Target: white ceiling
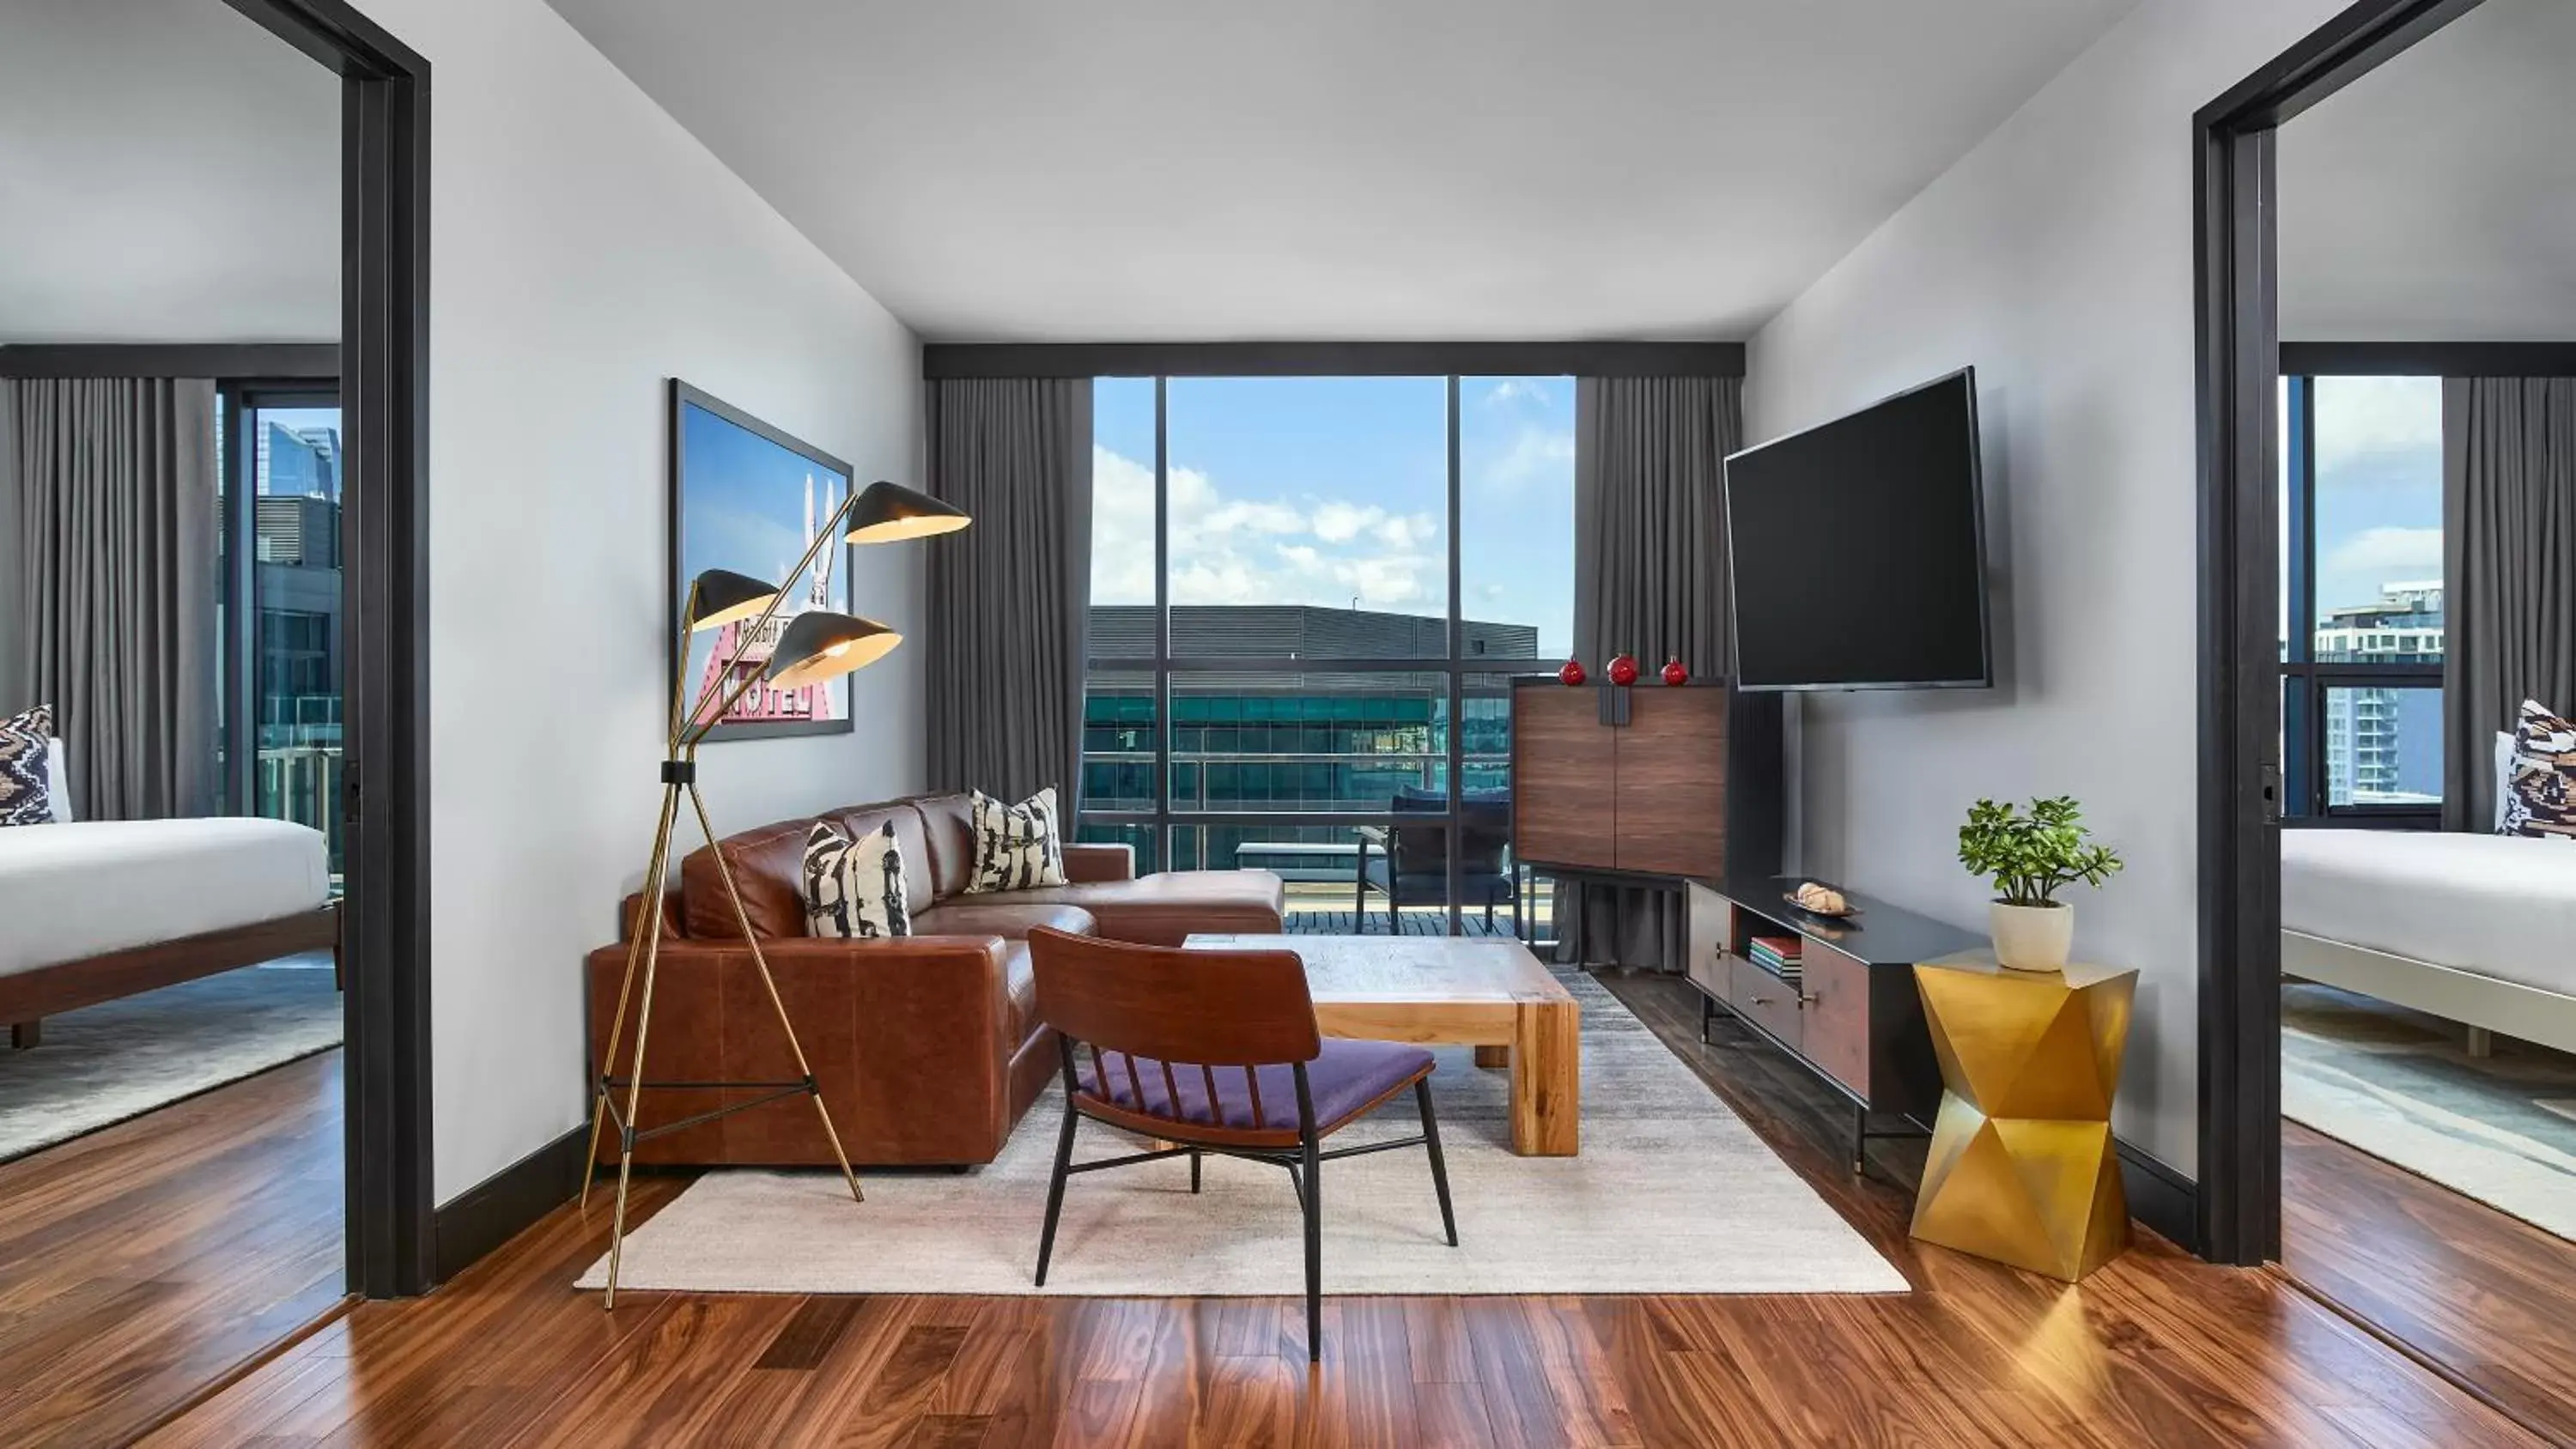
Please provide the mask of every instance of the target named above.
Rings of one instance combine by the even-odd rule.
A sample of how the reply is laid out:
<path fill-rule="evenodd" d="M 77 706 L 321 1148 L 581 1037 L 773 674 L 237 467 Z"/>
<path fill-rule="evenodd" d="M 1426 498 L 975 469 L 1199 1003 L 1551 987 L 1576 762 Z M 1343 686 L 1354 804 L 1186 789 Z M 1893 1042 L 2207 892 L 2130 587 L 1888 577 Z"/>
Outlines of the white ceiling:
<path fill-rule="evenodd" d="M 1269 5 L 1198 0 L 549 0 L 598 47 L 899 316 L 934 340 L 1743 337 L 1822 273 L 2126 12 L 2135 0 L 1312 0 Z"/>
<path fill-rule="evenodd" d="M 339 84 L 336 76 L 216 0 L 8 0 L 0 6 L 0 257 L 0 341 L 331 341 L 339 332 L 338 205 Z"/>
<path fill-rule="evenodd" d="M 2484 4 L 2283 127 L 2278 148 L 2281 330 L 2291 340 L 2576 340 L 2576 4 L 2566 0 L 2487 0 Z"/>

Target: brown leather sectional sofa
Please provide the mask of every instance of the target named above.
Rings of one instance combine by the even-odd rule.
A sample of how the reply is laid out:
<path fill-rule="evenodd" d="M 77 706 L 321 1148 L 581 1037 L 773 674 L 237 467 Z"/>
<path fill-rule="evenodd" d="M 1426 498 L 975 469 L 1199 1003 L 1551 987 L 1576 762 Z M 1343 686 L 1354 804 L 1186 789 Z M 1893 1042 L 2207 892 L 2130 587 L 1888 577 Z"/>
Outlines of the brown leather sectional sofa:
<path fill-rule="evenodd" d="M 855 836 L 893 822 L 905 860 L 914 936 L 876 941 L 808 938 L 797 876 L 812 818 L 784 821 L 731 836 L 684 859 L 679 887 L 667 894 L 645 1078 L 666 1081 L 795 1081 L 798 1073 L 729 906 L 712 851 L 722 848 L 740 886 L 748 915 L 851 1160 L 860 1165 L 967 1165 L 990 1161 L 1058 1066 L 1052 1033 L 1037 1022 L 1025 935 L 1039 925 L 1138 943 L 1177 944 L 1191 932 L 1270 933 L 1282 928 L 1282 881 L 1269 871 L 1175 872 L 1135 878 L 1128 846 L 1067 844 L 1067 886 L 1004 893 L 966 894 L 973 849 L 967 796 L 943 794 L 828 812 Z M 640 1144 L 639 1163 L 827 1166 L 833 1159 L 810 1100 L 801 1093 Z M 592 1071 L 605 1051 L 629 950 L 623 940 L 587 957 Z M 643 1124 L 680 1120 L 728 1099 L 715 1089 L 647 1090 Z M 638 1002 L 630 1002 L 614 1073 L 629 1072 Z M 620 921 L 637 921 L 641 897 L 628 897 Z M 602 1142 L 603 1161 L 616 1160 L 614 1133 Z"/>

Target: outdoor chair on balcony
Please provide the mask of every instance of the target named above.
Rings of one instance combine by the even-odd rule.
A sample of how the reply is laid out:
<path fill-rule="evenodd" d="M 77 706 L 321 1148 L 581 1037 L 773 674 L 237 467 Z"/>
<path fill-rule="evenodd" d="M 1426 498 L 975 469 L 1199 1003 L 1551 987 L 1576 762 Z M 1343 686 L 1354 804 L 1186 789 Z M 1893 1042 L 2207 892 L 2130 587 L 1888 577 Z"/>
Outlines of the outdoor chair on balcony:
<path fill-rule="evenodd" d="M 1439 815 L 1449 808 L 1444 791 L 1404 786 L 1390 802 L 1392 814 L 1386 826 L 1358 826 L 1360 844 L 1354 880 L 1355 928 L 1366 933 L 1370 892 L 1386 897 L 1389 934 L 1402 934 L 1401 910 L 1408 905 L 1448 906 L 1448 855 L 1451 831 L 1439 824 L 1403 824 L 1405 816 Z M 1511 807 L 1509 791 L 1470 791 L 1461 796 L 1456 832 L 1460 853 L 1460 908 L 1482 908 L 1485 927 L 1490 934 L 1497 905 L 1509 907 L 1513 937 L 1523 936 L 1519 889 L 1509 862 Z"/>
<path fill-rule="evenodd" d="M 1034 926 L 1028 936 L 1038 1017 L 1058 1032 L 1065 1103 L 1034 1279 L 1044 1287 L 1069 1175 L 1186 1156 L 1194 1194 L 1199 1190 L 1203 1155 L 1213 1153 L 1285 1168 L 1303 1212 L 1309 1358 L 1320 1362 L 1322 1163 L 1340 1158 L 1419 1145 L 1426 1148 L 1446 1240 L 1459 1243 L 1428 1080 L 1436 1064 L 1427 1049 L 1405 1043 L 1321 1038 L 1303 961 L 1294 952 L 1190 950 L 1119 943 Z M 1325 1151 L 1322 1141 L 1393 1100 L 1412 1087 L 1422 1126 L 1421 1135 Z M 1083 1117 L 1157 1141 L 1156 1149 L 1079 1163 L 1071 1161 L 1078 1123 Z"/>

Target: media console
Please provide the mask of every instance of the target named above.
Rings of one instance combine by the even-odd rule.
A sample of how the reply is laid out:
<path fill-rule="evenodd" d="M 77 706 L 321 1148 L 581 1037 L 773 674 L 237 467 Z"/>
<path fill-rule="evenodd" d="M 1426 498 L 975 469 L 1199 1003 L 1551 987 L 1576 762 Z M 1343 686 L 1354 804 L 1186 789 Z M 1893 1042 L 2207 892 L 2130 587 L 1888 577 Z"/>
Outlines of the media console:
<path fill-rule="evenodd" d="M 1916 964 L 1950 957 L 1983 944 L 1971 934 L 1863 895 L 1843 892 L 1856 913 L 1840 919 L 1811 915 L 1786 899 L 1804 878 L 1748 874 L 1689 879 L 1687 977 L 1702 995 L 1702 1038 L 1718 1011 L 1732 1015 L 1820 1077 L 1855 1106 L 1852 1164 L 1860 1172 L 1866 1143 L 1872 1137 L 1928 1135 L 1943 1087 L 1913 972 Z M 1793 977 L 1756 960 L 1754 937 L 1792 938 L 1801 956 Z"/>

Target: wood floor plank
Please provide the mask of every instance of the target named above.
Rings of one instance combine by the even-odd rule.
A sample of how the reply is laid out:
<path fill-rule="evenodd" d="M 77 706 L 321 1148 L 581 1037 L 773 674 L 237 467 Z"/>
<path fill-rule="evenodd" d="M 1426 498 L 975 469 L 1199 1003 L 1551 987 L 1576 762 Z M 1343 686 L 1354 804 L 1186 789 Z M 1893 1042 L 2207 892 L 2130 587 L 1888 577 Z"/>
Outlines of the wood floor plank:
<path fill-rule="evenodd" d="M 341 1304 L 343 1265 L 340 1052 L 333 1050 L 279 1067 L 0 1166 L 0 1443 L 19 1446 L 126 1442 L 173 1413 L 203 1388 Z"/>
<path fill-rule="evenodd" d="M 454 1444 L 690 1442 L 790 1445 L 976 1444 L 982 1449 L 1198 1444 L 1641 1445 L 2366 1445 L 2525 1446 L 2543 1442 L 2297 1291 L 2277 1274 L 2200 1264 L 2154 1238 L 2076 1288 L 1914 1242 L 1906 1233 L 1921 1144 L 1874 1142 L 1867 1176 L 1849 1172 L 1842 1105 L 1768 1049 L 1727 1037 L 1702 1047 L 1686 986 L 1618 977 L 1610 985 L 1909 1280 L 1909 1294 L 1829 1297 L 1441 1297 L 1328 1299 L 1324 1364 L 1307 1369 L 1303 1305 L 1295 1299 L 823 1298 L 623 1297 L 614 1316 L 568 1286 L 604 1245 L 602 1217 L 560 1211 L 430 1299 L 368 1305 L 206 1404 L 155 1444 Z M 50 1287 L 93 1317 L 121 1291 L 58 1277 Z M 638 1212 L 655 1212 L 685 1184 L 655 1177 L 639 1184 Z M 0 1344 L 17 1328 L 0 1308 Z"/>

